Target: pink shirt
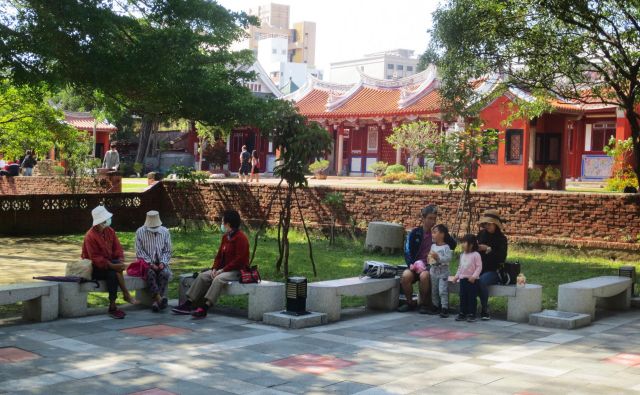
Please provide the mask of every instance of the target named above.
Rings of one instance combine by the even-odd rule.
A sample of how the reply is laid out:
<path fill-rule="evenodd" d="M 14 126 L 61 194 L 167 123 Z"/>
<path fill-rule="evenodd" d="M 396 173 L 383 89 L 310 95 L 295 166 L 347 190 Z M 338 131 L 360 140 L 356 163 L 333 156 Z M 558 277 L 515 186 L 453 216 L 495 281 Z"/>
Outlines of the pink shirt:
<path fill-rule="evenodd" d="M 475 251 L 470 253 L 464 253 L 460 255 L 460 263 L 456 275 L 457 279 L 463 279 L 473 277 L 476 279 L 478 279 L 482 270 L 482 260 L 480 254 Z"/>

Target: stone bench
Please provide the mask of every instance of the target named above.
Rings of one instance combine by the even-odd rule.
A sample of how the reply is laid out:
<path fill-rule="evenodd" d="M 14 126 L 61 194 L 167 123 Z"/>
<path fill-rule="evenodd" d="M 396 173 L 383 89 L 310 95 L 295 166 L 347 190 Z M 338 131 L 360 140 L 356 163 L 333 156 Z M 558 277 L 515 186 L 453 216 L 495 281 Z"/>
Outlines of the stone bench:
<path fill-rule="evenodd" d="M 611 276 L 602 276 L 560 285 L 558 291 L 558 310 L 568 312 L 589 314 L 593 321 L 595 317 L 596 305 L 600 307 L 611 309 L 629 309 L 630 305 L 632 286 L 631 279 L 627 277 Z"/>
<path fill-rule="evenodd" d="M 489 296 L 496 297 L 507 297 L 507 321 L 526 323 L 529 322 L 529 314 L 536 313 L 542 311 L 542 286 L 534 284 L 526 284 L 525 287 L 519 287 L 515 285 L 493 285 L 489 287 Z M 454 283 L 449 280 L 448 289 L 450 293 L 459 293 L 459 283 Z"/>
<path fill-rule="evenodd" d="M 48 282 L 35 282 L 28 283 L 0 285 L 0 305 L 15 304 L 13 303 L 23 302 L 23 318 L 28 320 L 37 321 L 50 321 L 58 318 L 58 300 L 59 292 L 58 283 Z"/>
<path fill-rule="evenodd" d="M 59 287 L 59 313 L 62 318 L 87 316 L 88 312 L 87 300 L 89 292 L 107 292 L 106 281 L 99 281 L 99 286 L 97 289 L 94 282 L 78 283 L 64 282 L 58 283 Z M 130 291 L 136 291 L 136 299 L 144 306 L 151 306 L 153 301 L 151 295 L 147 289 L 146 281 L 139 277 L 131 277 L 124 275 L 126 287 Z M 117 292 L 121 292 L 119 288 Z"/>
<path fill-rule="evenodd" d="M 237 281 L 232 281 L 224 288 L 222 294 L 234 296 L 237 295 L 248 295 L 248 316 L 249 320 L 262 321 L 264 313 L 284 310 L 285 306 L 285 284 L 280 282 L 262 281 L 260 283 L 244 284 Z M 186 294 L 191 285 L 195 280 L 192 274 L 183 274 L 179 276 L 179 302 L 182 303 L 187 299 Z"/>
<path fill-rule="evenodd" d="M 341 296 L 367 296 L 367 308 L 375 310 L 392 311 L 397 308 L 399 301 L 399 278 L 377 279 L 372 279 L 368 277 L 354 277 L 310 283 L 309 282 L 307 296 L 307 310 L 315 312 L 327 313 L 329 322 L 339 320 L 341 313 Z"/>

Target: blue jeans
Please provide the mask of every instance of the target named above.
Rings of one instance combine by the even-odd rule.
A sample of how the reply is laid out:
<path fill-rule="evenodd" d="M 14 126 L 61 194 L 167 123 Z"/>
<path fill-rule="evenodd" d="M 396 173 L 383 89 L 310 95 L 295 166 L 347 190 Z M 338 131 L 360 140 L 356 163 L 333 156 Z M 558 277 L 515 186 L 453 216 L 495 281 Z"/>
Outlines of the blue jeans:
<path fill-rule="evenodd" d="M 23 169 L 23 176 L 32 176 L 33 168 L 25 167 Z"/>
<path fill-rule="evenodd" d="M 478 290 L 478 281 L 470 283 L 468 279 L 460 279 L 460 314 L 467 315 L 476 315 L 476 301 Z"/>
<path fill-rule="evenodd" d="M 486 311 L 488 304 L 489 291 L 488 286 L 498 284 L 499 280 L 497 272 L 493 271 L 481 274 L 479 280 L 479 293 L 482 310 Z"/>

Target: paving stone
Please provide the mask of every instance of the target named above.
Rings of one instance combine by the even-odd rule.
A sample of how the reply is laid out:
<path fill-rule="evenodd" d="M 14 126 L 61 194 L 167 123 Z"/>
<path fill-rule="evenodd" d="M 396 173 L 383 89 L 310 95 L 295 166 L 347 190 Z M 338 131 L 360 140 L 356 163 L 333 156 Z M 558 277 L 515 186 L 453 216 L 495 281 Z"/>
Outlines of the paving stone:
<path fill-rule="evenodd" d="M 332 393 L 344 395 L 350 395 L 364 391 L 368 389 L 374 388 L 373 386 L 359 383 L 346 381 L 343 381 L 338 383 L 327 386 L 322 388 L 322 391 L 328 393 Z"/>

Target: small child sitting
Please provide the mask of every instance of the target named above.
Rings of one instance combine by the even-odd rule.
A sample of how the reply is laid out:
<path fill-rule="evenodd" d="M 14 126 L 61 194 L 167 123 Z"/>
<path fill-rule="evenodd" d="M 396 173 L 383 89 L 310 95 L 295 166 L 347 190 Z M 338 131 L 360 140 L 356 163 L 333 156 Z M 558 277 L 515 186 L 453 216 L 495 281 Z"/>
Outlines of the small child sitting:
<path fill-rule="evenodd" d="M 454 277 L 454 282 L 460 282 L 460 311 L 455 321 L 461 321 L 476 322 L 476 300 L 479 289 L 478 279 L 482 270 L 482 260 L 480 254 L 477 252 L 478 248 L 478 244 L 476 236 L 472 234 L 467 234 L 461 240 L 463 253 L 461 254 L 459 266 L 456 274 Z"/>

